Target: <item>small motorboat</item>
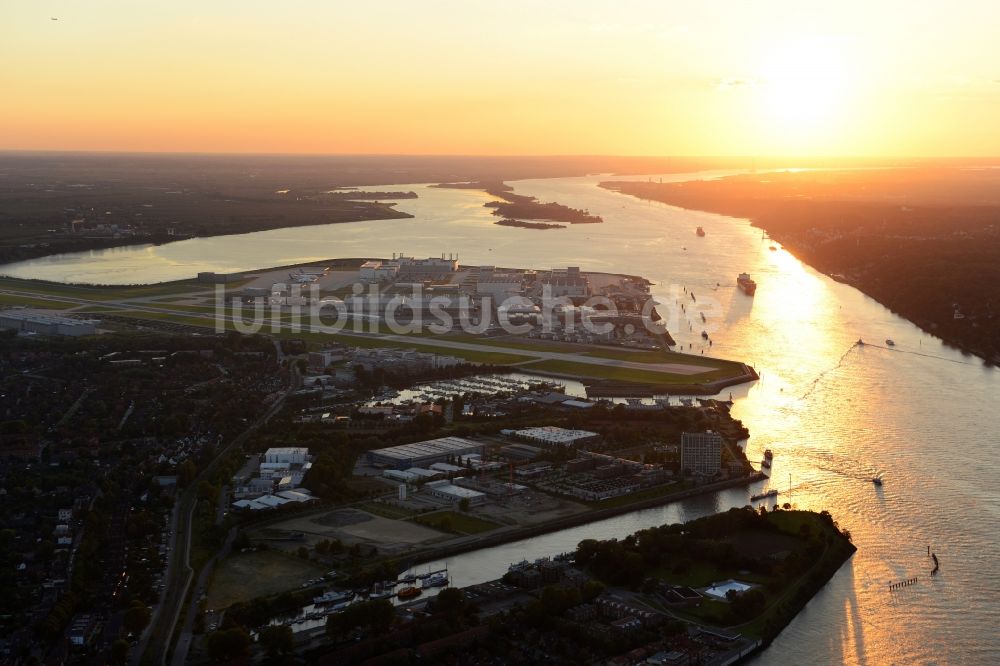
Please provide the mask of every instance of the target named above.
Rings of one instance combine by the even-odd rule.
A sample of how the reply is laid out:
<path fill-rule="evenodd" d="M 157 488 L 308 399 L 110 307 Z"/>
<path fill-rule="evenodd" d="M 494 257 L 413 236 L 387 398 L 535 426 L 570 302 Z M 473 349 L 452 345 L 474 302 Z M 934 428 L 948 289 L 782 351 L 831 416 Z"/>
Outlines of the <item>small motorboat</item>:
<path fill-rule="evenodd" d="M 895 346 L 895 342 L 891 339 L 886 339 L 885 342 L 886 345 L 890 347 L 891 347 Z"/>
<path fill-rule="evenodd" d="M 879 477 L 877 476 L 872 478 L 872 481 L 874 485 L 880 487 L 883 485 L 883 480 Z"/>
<path fill-rule="evenodd" d="M 368 594 L 368 600 L 377 600 L 389 598 L 395 595 L 393 590 L 394 584 L 390 582 L 391 583 L 377 583 Z"/>
<path fill-rule="evenodd" d="M 353 597 L 352 593 L 344 591 L 332 591 L 313 598 L 313 602 L 315 605 L 338 604 L 349 601 Z"/>
<path fill-rule="evenodd" d="M 422 591 L 419 587 L 408 586 L 403 588 L 398 591 L 396 596 L 400 599 L 407 599 L 414 598 L 421 595 Z"/>
<path fill-rule="evenodd" d="M 446 572 L 438 572 L 440 573 L 433 574 L 424 579 L 422 586 L 426 588 L 433 587 L 442 587 L 448 585 L 448 576 Z"/>
<path fill-rule="evenodd" d="M 707 332 L 703 330 L 701 333 L 701 337 L 706 340 L 710 337 L 709 336 Z"/>

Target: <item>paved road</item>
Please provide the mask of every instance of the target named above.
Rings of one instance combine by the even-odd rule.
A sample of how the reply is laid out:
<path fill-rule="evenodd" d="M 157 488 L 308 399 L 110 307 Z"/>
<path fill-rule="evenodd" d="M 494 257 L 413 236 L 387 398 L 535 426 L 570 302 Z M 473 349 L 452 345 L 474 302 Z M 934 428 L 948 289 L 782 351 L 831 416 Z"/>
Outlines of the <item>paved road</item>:
<path fill-rule="evenodd" d="M 160 664 L 166 666 L 166 659 L 178 620 L 195 573 L 191 568 L 191 531 L 194 521 L 194 511 L 197 504 L 197 492 L 198 482 L 208 478 L 217 462 L 235 447 L 239 447 L 259 428 L 270 420 L 281 408 L 287 397 L 301 385 L 302 380 L 297 367 L 293 366 L 289 380 L 289 387 L 271 406 L 266 412 L 224 448 L 217 455 L 182 493 L 178 503 L 179 524 L 181 528 L 176 531 L 177 541 L 170 554 L 169 577 L 165 578 L 166 588 L 156 625 L 151 628 L 149 642 L 145 650 Z M 177 646 L 185 648 L 182 660 L 187 657 L 187 649 L 190 645 L 190 637 L 185 644 Z M 197 601 L 198 595 L 193 595 L 193 600 Z M 189 612 L 188 619 L 193 617 Z"/>
<path fill-rule="evenodd" d="M 131 654 L 129 661 L 130 666 L 138 666 L 147 649 L 153 629 L 158 623 L 168 590 L 168 582 L 171 578 L 176 558 L 172 555 L 176 551 L 179 505 L 175 504 L 171 512 L 168 530 L 169 530 L 167 561 L 162 580 L 164 586 L 159 595 L 159 602 L 153 607 L 150 623 L 143 632 Z"/>
<path fill-rule="evenodd" d="M 233 542 L 239 530 L 235 527 L 230 529 L 222 547 L 203 567 L 193 590 L 187 611 L 184 624 L 174 649 L 171 666 L 182 666 L 186 663 L 189 652 L 194 639 L 193 626 L 198 610 L 199 601 L 202 595 L 206 593 L 212 571 L 218 561 L 228 556 L 231 551 Z"/>

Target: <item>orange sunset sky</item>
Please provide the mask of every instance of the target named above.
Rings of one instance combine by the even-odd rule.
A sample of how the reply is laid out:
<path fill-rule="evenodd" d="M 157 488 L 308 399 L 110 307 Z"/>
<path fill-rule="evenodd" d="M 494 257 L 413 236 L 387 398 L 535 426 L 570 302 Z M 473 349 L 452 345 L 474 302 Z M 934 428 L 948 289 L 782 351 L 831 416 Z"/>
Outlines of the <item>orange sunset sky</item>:
<path fill-rule="evenodd" d="M 1000 3 L 975 0 L 924 2 L 912 0 L 631 2 L 393 2 L 173 0 L 169 2 L 4 0 L 0 5 L 0 149 L 245 152 L 481 154 L 802 155 L 1000 155 L 1000 49 L 996 48 Z"/>

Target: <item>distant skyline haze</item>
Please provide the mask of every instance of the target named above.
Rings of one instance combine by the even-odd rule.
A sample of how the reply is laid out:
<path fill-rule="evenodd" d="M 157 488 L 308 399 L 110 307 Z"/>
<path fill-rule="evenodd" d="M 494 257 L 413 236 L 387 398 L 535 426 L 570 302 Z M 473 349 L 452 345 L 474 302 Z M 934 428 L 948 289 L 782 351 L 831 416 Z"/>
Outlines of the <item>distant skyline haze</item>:
<path fill-rule="evenodd" d="M 44 3 L 11 1 L 0 4 L 0 88 L 0 150 L 65 150 L 210 152 L 522 155 L 528 154 L 874 156 L 983 156 L 1000 154 L 1000 54 L 995 46 L 1000 4 L 977 1 L 804 3 L 781 0 L 710 2 L 383 2 L 374 4 L 304 1 L 280 5 L 263 1 L 142 3 L 102 0 L 81 3 L 62 0 Z"/>

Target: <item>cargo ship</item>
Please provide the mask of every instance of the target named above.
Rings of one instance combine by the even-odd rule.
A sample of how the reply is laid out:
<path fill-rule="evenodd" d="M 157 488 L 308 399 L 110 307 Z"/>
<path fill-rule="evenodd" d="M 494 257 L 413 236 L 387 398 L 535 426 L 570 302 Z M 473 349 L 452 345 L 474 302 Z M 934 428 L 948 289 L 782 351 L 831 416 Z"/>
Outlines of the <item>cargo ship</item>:
<path fill-rule="evenodd" d="M 756 282 L 752 279 L 748 273 L 740 273 L 737 280 L 738 287 L 746 294 L 750 296 L 754 296 L 757 287 Z"/>

